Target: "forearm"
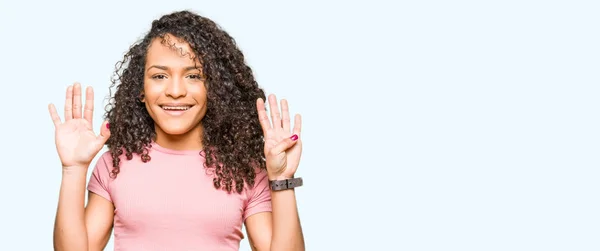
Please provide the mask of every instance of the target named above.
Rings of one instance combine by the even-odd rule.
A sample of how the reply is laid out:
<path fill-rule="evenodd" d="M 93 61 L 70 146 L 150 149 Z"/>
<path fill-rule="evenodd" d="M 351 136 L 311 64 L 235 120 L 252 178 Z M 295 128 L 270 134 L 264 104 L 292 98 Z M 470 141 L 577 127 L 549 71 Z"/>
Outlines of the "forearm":
<path fill-rule="evenodd" d="M 304 240 L 299 217 L 294 189 L 287 189 L 289 190 L 277 191 L 272 191 L 271 194 L 272 205 L 273 225 L 273 231 L 270 249 L 274 251 L 287 250 L 296 250 L 301 251 L 305 250 Z"/>
<path fill-rule="evenodd" d="M 60 189 L 59 199 L 54 228 L 54 249 L 61 251 L 75 250 L 79 251 L 88 249 L 87 231 L 85 224 L 85 197 L 87 168 L 77 168 L 77 170 L 63 171 L 62 181 Z"/>

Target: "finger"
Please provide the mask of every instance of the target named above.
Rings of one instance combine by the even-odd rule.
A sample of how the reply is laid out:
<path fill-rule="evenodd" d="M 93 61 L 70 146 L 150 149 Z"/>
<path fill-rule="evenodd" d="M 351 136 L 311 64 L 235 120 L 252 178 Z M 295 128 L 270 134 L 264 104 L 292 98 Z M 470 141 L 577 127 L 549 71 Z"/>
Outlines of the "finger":
<path fill-rule="evenodd" d="M 296 135 L 292 135 L 292 137 L 288 138 L 286 138 L 280 142 L 271 149 L 270 153 L 272 156 L 276 156 L 284 152 L 288 149 L 290 148 L 298 142 L 298 136 Z"/>
<path fill-rule="evenodd" d="M 94 95 L 93 88 L 89 86 L 86 89 L 86 94 L 84 112 L 84 119 L 91 123 L 92 124 L 94 122 L 92 122 L 94 106 Z"/>
<path fill-rule="evenodd" d="M 282 127 L 284 131 L 289 132 L 290 130 L 290 119 L 288 103 L 286 99 L 282 99 L 281 102 L 282 120 Z"/>
<path fill-rule="evenodd" d="M 72 108 L 73 102 L 73 85 L 72 87 L 71 85 L 67 87 L 65 104 L 64 107 L 64 111 L 65 121 L 67 121 L 73 118 Z"/>
<path fill-rule="evenodd" d="M 82 118 L 82 107 L 81 102 L 82 104 L 81 97 L 81 86 L 79 83 L 75 83 L 74 87 L 73 88 L 73 118 L 77 119 Z"/>
<path fill-rule="evenodd" d="M 269 102 L 269 108 L 271 111 L 271 115 L 272 127 L 276 129 L 278 129 L 282 127 L 281 122 L 281 116 L 279 108 L 277 103 L 277 99 L 275 95 L 273 94 L 272 94 L 268 96 Z"/>
<path fill-rule="evenodd" d="M 263 134 L 265 134 L 267 130 L 271 129 L 271 125 L 267 115 L 264 101 L 262 98 L 258 98 L 260 99 L 257 99 L 257 110 L 260 124 L 263 130 Z"/>
<path fill-rule="evenodd" d="M 110 126 L 108 122 L 109 121 L 104 121 L 100 129 L 100 135 L 97 136 L 98 145 L 99 144 L 104 145 L 108 139 L 109 139 L 111 134 L 110 131 Z"/>
<path fill-rule="evenodd" d="M 301 126 L 302 122 L 301 119 L 301 115 L 296 113 L 294 121 L 294 125 L 293 134 L 299 135 L 298 136 L 298 138 L 301 134 Z"/>
<path fill-rule="evenodd" d="M 48 107 L 50 114 L 52 120 L 55 126 L 59 126 L 61 123 L 61 121 L 59 116 L 54 105 L 53 104 L 49 104 Z"/>

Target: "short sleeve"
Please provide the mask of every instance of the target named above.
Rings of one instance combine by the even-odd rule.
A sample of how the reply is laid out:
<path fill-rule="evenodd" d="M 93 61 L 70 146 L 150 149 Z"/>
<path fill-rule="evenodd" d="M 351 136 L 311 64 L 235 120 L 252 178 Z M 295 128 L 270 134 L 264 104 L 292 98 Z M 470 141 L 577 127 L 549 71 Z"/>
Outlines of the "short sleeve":
<path fill-rule="evenodd" d="M 110 194 L 109 184 L 110 178 L 110 167 L 109 162 L 111 164 L 109 152 L 106 152 L 99 158 L 92 172 L 88 185 L 88 190 L 112 202 Z"/>
<path fill-rule="evenodd" d="M 271 192 L 269 186 L 269 182 L 268 177 L 266 171 L 262 170 L 256 174 L 254 187 L 249 191 L 247 203 L 243 215 L 243 219 L 244 221 L 250 216 L 257 213 L 264 212 L 272 212 L 271 196 Z"/>

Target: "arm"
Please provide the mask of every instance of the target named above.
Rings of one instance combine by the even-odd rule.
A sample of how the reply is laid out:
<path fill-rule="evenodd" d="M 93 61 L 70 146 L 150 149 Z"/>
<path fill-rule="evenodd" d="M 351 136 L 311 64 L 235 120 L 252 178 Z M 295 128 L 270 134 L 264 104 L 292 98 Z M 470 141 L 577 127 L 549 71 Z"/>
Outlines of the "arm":
<path fill-rule="evenodd" d="M 73 168 L 71 169 L 63 170 L 63 176 L 60 189 L 58 206 L 56 216 L 54 228 L 54 250 L 87 250 L 88 243 L 84 216 L 84 206 L 86 175 L 86 169 L 82 168 Z"/>
<path fill-rule="evenodd" d="M 272 208 L 272 212 L 265 212 L 252 215 L 247 218 L 245 223 L 250 244 L 253 250 L 257 251 L 270 250 L 276 251 L 283 250 L 305 250 L 304 240 L 300 222 L 296 203 L 295 192 L 292 188 L 288 190 L 271 192 Z"/>
<path fill-rule="evenodd" d="M 273 236 L 271 242 L 271 250 L 297 250 L 301 251 L 305 250 L 304 244 L 304 240 L 299 218 L 296 202 L 295 192 L 292 188 L 287 190 L 271 192 L 273 212 L 272 214 L 273 224 Z"/>
<path fill-rule="evenodd" d="M 58 206 L 55 221 L 53 237 L 54 250 L 64 251 L 74 250 L 78 251 L 93 250 L 102 250 L 106 244 L 112 226 L 114 207 L 109 201 L 90 194 L 87 208 L 84 207 L 87 171 L 92 160 L 105 144 L 110 135 L 110 131 L 105 121 L 100 130 L 100 135 L 96 135 L 92 129 L 93 105 L 93 89 L 87 87 L 85 97 L 85 109 L 82 110 L 82 104 L 81 85 L 77 83 L 72 86 L 67 87 L 64 111 L 64 121 L 61 120 L 54 105 L 50 104 L 48 108 L 55 127 L 55 140 L 56 148 L 62 164 L 62 180 L 60 189 Z"/>
<path fill-rule="evenodd" d="M 109 240 L 113 228 L 114 212 L 115 209 L 113 203 L 95 193 L 89 192 L 88 203 L 85 213 L 85 218 L 89 251 L 103 251 Z"/>
<path fill-rule="evenodd" d="M 89 194 L 87 207 L 84 208 L 86 173 L 87 168 L 73 168 L 63 170 L 63 178 L 60 190 L 58 206 L 54 229 L 54 250 L 61 251 L 75 250 L 79 251 L 84 250 L 103 250 L 109 239 L 113 224 L 114 210 L 113 204 L 107 200 L 91 192 Z"/>
<path fill-rule="evenodd" d="M 264 149 L 266 161 L 266 167 L 269 180 L 283 180 L 293 177 L 298 167 L 302 150 L 302 143 L 300 139 L 301 127 L 301 116 L 298 114 L 294 116 L 294 127 L 291 129 L 289 110 L 287 100 L 281 100 L 281 112 L 278 106 L 275 95 L 269 95 L 268 99 L 271 112 L 271 122 L 267 115 L 264 101 L 259 98 L 256 105 L 260 124 L 263 130 L 265 145 Z M 305 247 L 303 235 L 298 214 L 295 192 L 292 188 L 281 191 L 269 191 L 272 205 L 272 213 L 261 213 L 250 216 L 245 220 L 250 243 L 256 251 L 271 250 L 275 251 L 292 250 L 304 251 Z"/>

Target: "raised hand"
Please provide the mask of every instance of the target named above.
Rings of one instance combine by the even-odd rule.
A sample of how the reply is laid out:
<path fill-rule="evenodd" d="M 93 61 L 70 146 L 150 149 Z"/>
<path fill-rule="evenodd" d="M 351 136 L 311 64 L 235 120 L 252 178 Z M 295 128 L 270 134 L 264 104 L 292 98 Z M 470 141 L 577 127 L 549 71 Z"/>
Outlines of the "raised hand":
<path fill-rule="evenodd" d="M 265 141 L 264 149 L 268 174 L 270 180 L 281 179 L 287 179 L 293 177 L 298 167 L 302 150 L 302 143 L 300 139 L 301 127 L 301 117 L 299 114 L 295 115 L 293 129 L 290 128 L 290 118 L 288 104 L 285 99 L 281 99 L 281 112 L 279 109 L 277 100 L 275 95 L 269 95 L 268 100 L 270 109 L 271 121 L 270 121 L 265 108 L 265 102 L 261 99 L 257 99 L 257 110 Z"/>
<path fill-rule="evenodd" d="M 76 168 L 87 168 L 93 159 L 103 146 L 110 136 L 110 132 L 107 122 L 104 122 L 100 130 L 100 135 L 96 135 L 93 130 L 92 121 L 94 106 L 94 93 L 91 87 L 86 87 L 85 104 L 82 118 L 81 86 L 78 82 L 67 88 L 64 110 L 65 121 L 62 122 L 53 104 L 49 104 L 48 108 L 55 127 L 55 142 L 58 154 L 62 163 L 63 169 Z"/>

